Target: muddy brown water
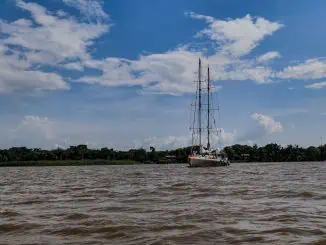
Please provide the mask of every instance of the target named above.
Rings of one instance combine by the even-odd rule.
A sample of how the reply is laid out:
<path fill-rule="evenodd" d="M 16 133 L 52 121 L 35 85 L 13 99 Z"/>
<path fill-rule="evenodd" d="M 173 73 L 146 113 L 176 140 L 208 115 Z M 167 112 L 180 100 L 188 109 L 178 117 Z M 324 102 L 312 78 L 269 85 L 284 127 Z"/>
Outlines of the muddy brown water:
<path fill-rule="evenodd" d="M 0 244 L 117 244 L 121 245 L 138 244 L 303 244 L 326 244 L 326 163 L 243 163 L 233 164 L 229 167 L 189 169 L 184 165 L 89 166 L 71 167 L 0 168 Z"/>

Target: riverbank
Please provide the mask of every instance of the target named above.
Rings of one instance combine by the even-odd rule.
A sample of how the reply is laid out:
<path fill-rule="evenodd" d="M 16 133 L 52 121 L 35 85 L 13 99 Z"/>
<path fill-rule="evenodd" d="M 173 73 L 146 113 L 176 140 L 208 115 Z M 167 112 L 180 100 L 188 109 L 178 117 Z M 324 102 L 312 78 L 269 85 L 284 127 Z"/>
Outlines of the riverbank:
<path fill-rule="evenodd" d="M 46 161 L 18 161 L 4 162 L 0 162 L 0 167 L 22 167 L 53 166 L 82 166 L 101 165 L 129 165 L 142 164 L 142 163 L 130 160 L 60 160 L 50 161 L 44 160 Z"/>

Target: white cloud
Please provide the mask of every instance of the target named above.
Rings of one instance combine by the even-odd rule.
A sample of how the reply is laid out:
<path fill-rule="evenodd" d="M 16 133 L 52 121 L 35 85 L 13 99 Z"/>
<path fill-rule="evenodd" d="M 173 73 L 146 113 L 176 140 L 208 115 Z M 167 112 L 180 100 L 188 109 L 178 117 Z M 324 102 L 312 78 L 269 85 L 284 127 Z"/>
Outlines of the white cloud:
<path fill-rule="evenodd" d="M 305 88 L 312 89 L 321 89 L 326 87 L 326 82 L 316 82 L 318 83 L 309 84 L 311 85 L 306 85 Z"/>
<path fill-rule="evenodd" d="M 61 66 L 66 69 L 69 70 L 84 71 L 84 66 L 79 62 L 71 62 L 73 63 L 62 64 Z"/>
<path fill-rule="evenodd" d="M 97 76 L 85 76 L 75 81 L 91 84 L 96 83 L 107 86 L 140 85 L 146 92 L 172 94 L 174 95 L 192 92 L 196 89 L 192 82 L 196 79 L 198 58 L 204 56 L 205 49 L 194 49 L 189 45 L 185 45 L 173 50 L 158 54 L 141 55 L 137 60 L 122 59 L 117 57 L 112 57 L 102 60 L 89 60 L 83 63 L 86 66 L 101 70 L 103 75 Z M 205 20 L 209 23 L 209 27 L 216 32 L 219 38 L 212 36 L 212 40 L 217 41 L 222 52 L 218 52 L 209 56 L 202 58 L 204 66 L 203 74 L 205 78 L 207 63 L 211 66 L 212 80 L 250 80 L 260 83 L 266 83 L 270 82 L 274 72 L 271 68 L 261 64 L 257 64 L 256 59 L 248 60 L 233 56 L 234 54 L 243 55 L 250 52 L 265 36 L 270 35 L 282 26 L 276 22 L 271 22 L 261 18 L 254 19 L 249 16 L 240 19 L 224 21 L 217 20 L 208 16 L 201 16 L 190 12 L 191 17 Z M 232 28 L 236 28 L 236 33 L 238 29 L 246 28 L 247 31 L 237 34 L 232 34 Z M 206 33 L 208 29 L 204 29 L 201 33 Z M 234 52 L 225 52 L 225 50 L 234 50 Z M 271 59 L 271 53 L 268 57 L 262 59 Z M 240 47 L 247 50 L 239 51 Z"/>
<path fill-rule="evenodd" d="M 61 89 L 67 89 L 70 87 L 59 74 L 44 72 L 42 66 L 47 65 L 63 67 L 67 69 L 83 70 L 83 66 L 78 60 L 86 60 L 91 59 L 89 54 L 87 48 L 92 45 L 94 40 L 109 30 L 109 24 L 102 24 L 82 23 L 67 14 L 54 14 L 49 12 L 43 7 L 35 3 L 27 3 L 22 0 L 17 0 L 17 7 L 27 11 L 31 14 L 33 21 L 25 19 L 19 19 L 9 23 L 0 19 L 0 33 L 2 36 L 0 39 L 0 63 L 2 68 L 0 72 L 0 92 L 52 90 Z"/>
<path fill-rule="evenodd" d="M 268 52 L 258 57 L 257 60 L 259 62 L 265 62 L 269 61 L 273 59 L 280 58 L 281 56 L 278 52 L 274 51 L 270 51 L 272 52 Z"/>
<path fill-rule="evenodd" d="M 216 81 L 223 80 L 253 81 L 259 84 L 272 82 L 274 78 L 288 79 L 311 78 L 318 78 L 326 75 L 325 61 L 318 59 L 310 60 L 303 64 L 286 68 L 277 74 L 266 62 L 281 56 L 277 51 L 268 52 L 258 57 L 246 58 L 242 57 L 248 54 L 268 36 L 284 26 L 280 23 L 267 20 L 261 17 L 254 17 L 247 15 L 242 18 L 223 20 L 219 20 L 212 17 L 193 13 L 188 14 L 191 18 L 205 21 L 208 26 L 198 33 L 197 37 L 207 36 L 217 47 L 213 54 L 207 55 L 206 49 L 194 48 L 190 45 L 184 45 L 163 53 L 142 55 L 138 59 L 132 60 L 115 57 L 109 57 L 99 60 L 93 59 L 89 49 L 99 37 L 110 30 L 110 24 L 104 21 L 109 19 L 109 15 L 103 11 L 103 1 L 91 0 L 61 0 L 67 5 L 75 8 L 88 18 L 89 22 L 82 22 L 62 10 L 55 12 L 50 12 L 39 4 L 17 0 L 17 6 L 31 14 L 32 20 L 21 19 L 11 22 L 0 20 L 0 34 L 4 34 L 0 40 L 0 46 L 3 50 L 1 60 L 3 67 L 9 67 L 0 84 L 1 91 L 30 90 L 46 90 L 65 89 L 70 88 L 59 74 L 51 73 L 46 73 L 42 70 L 45 65 L 74 71 L 84 72 L 86 67 L 100 70 L 100 75 L 89 75 L 85 74 L 74 81 L 89 84 L 100 84 L 106 86 L 128 86 L 137 85 L 142 87 L 144 93 L 160 93 L 176 95 L 195 91 L 192 81 L 196 78 L 198 56 L 203 57 L 204 70 L 209 63 L 211 67 L 212 79 Z M 32 78 L 24 84 L 22 78 L 28 75 Z"/>
<path fill-rule="evenodd" d="M 220 130 L 220 138 L 216 137 L 213 138 L 213 143 L 216 142 L 216 144 L 219 144 L 219 142 L 224 146 L 228 146 L 236 143 L 237 137 L 237 132 L 235 130 L 232 132 L 226 132 L 222 127 Z"/>
<path fill-rule="evenodd" d="M 91 84 L 97 83 L 107 86 L 140 85 L 150 92 L 174 93 L 193 92 L 194 88 L 193 82 L 195 78 L 196 65 L 201 54 L 188 51 L 182 48 L 162 54 L 154 54 L 145 56 L 141 56 L 138 60 L 131 60 L 116 58 L 108 58 L 102 61 L 88 61 L 84 63 L 88 67 L 102 70 L 103 74 L 100 76 L 88 76 L 82 77 L 76 81 Z"/>
<path fill-rule="evenodd" d="M 187 45 L 159 54 L 140 55 L 139 59 L 133 60 L 124 59 L 117 57 L 110 57 L 100 60 L 94 60 L 88 50 L 100 36 L 109 31 L 111 25 L 100 21 L 96 23 L 87 23 L 78 21 L 62 10 L 55 13 L 50 12 L 39 4 L 17 0 L 17 6 L 27 11 L 31 14 L 36 25 L 30 20 L 22 19 L 9 23 L 0 20 L 1 33 L 6 37 L 0 40 L 7 48 L 13 45 L 20 47 L 13 50 L 20 59 L 15 65 L 25 65 L 24 71 L 30 70 L 32 67 L 42 74 L 42 66 L 47 65 L 83 72 L 85 67 L 96 69 L 100 71 L 102 75 L 94 76 L 84 75 L 75 81 L 90 84 L 100 84 L 106 86 L 122 86 L 137 85 L 142 86 L 145 92 L 171 94 L 175 95 L 192 92 L 195 88 L 192 81 L 196 79 L 198 57 L 204 57 L 205 50 L 196 50 Z M 236 55 L 241 56 L 248 53 L 266 37 L 283 26 L 276 22 L 271 22 L 262 18 L 253 18 L 249 15 L 239 19 L 224 21 L 191 13 L 191 17 L 205 20 L 210 26 L 199 33 L 206 34 L 211 31 L 211 39 L 219 44 L 220 51 L 202 59 L 205 66 L 209 63 L 212 68 L 212 80 L 250 80 L 260 83 L 270 82 L 274 72 L 270 67 L 257 63 L 256 59 L 248 60 L 233 57 Z M 68 5 L 78 9 L 83 14 L 91 18 L 109 18 L 102 9 L 103 2 L 94 0 L 62 0 Z M 55 85 L 51 86 L 45 82 L 41 87 L 42 79 L 35 83 L 31 83 L 31 87 L 35 86 L 35 90 L 44 89 L 68 88 L 68 85 L 57 85 L 64 81 L 59 75 L 51 74 Z M 3 83 L 7 86 L 12 81 Z M 17 85 L 22 84 L 19 79 Z"/>
<path fill-rule="evenodd" d="M 43 137 L 48 140 L 54 139 L 56 136 L 54 130 L 54 123 L 51 121 L 46 117 L 42 117 L 38 116 L 28 115 L 29 116 L 25 116 L 23 120 L 19 123 L 18 127 L 13 130 L 13 132 L 16 136 L 21 137 L 22 135 L 27 133 L 35 136 L 39 136 Z"/>
<path fill-rule="evenodd" d="M 309 59 L 303 63 L 293 66 L 289 66 L 283 69 L 283 71 L 279 72 L 277 76 L 282 79 L 297 79 L 297 80 L 301 79 L 305 80 L 326 78 L 326 60 L 322 59 Z"/>
<path fill-rule="evenodd" d="M 267 36 L 272 35 L 276 31 L 283 27 L 283 25 L 279 23 L 275 22 L 271 22 L 265 19 L 260 17 L 254 18 L 249 15 L 247 15 L 243 18 L 224 20 L 217 20 L 212 17 L 198 14 L 192 12 L 188 14 L 191 18 L 207 21 L 205 22 L 208 23 L 209 27 L 199 32 L 196 36 L 206 36 L 212 40 L 216 41 L 220 51 L 224 54 L 235 56 L 241 56 L 245 55 L 249 53 Z"/>
<path fill-rule="evenodd" d="M 283 127 L 281 123 L 277 121 L 274 120 L 271 116 L 265 115 L 261 113 L 252 113 L 251 117 L 256 123 L 256 124 L 252 129 L 248 130 L 245 134 L 238 138 L 238 142 L 252 142 L 265 136 L 270 134 L 282 132 L 283 131 Z"/>
<path fill-rule="evenodd" d="M 184 147 L 191 145 L 191 138 L 183 136 L 169 136 L 165 137 L 160 137 L 162 138 L 156 137 L 148 137 L 142 140 L 134 140 L 134 148 L 141 148 L 148 149 L 151 147 L 153 147 L 159 150 L 174 149 Z"/>
<path fill-rule="evenodd" d="M 2 144 L 6 144 L 10 146 L 22 146 L 40 148 L 49 148 L 53 147 L 51 143 L 51 147 L 48 143 L 51 142 L 56 142 L 57 138 L 56 127 L 55 123 L 46 117 L 42 117 L 38 116 L 28 115 L 23 118 L 16 126 L 10 126 L 8 131 L 7 140 L 6 138 L 6 134 L 3 135 L 6 140 Z"/>
<path fill-rule="evenodd" d="M 43 51 L 47 55 L 55 57 L 57 62 L 73 58 L 88 59 L 87 47 L 93 44 L 93 41 L 109 30 L 109 26 L 105 24 L 81 23 L 72 17 L 61 18 L 50 13 L 43 7 L 34 3 L 26 3 L 23 1 L 18 1 L 18 7 L 19 7 L 28 11 L 32 14 L 34 21 L 40 26 L 35 26 L 29 21 L 24 21 L 25 25 L 17 24 L 17 21 L 10 24 L 2 23 L 3 33 L 8 34 L 9 38 L 5 39 L 3 43 L 10 44 L 15 44 L 31 50 L 40 52 L 42 55 Z"/>
<path fill-rule="evenodd" d="M 191 134 L 187 136 L 178 136 L 156 137 L 148 137 L 142 140 L 134 140 L 134 148 L 140 148 L 149 149 L 151 146 L 157 149 L 162 150 L 173 149 L 191 146 L 192 142 Z M 211 135 L 211 146 L 214 148 L 218 148 L 234 144 L 236 141 L 236 135 L 237 135 L 236 131 L 232 132 L 226 132 L 222 127 L 219 131 L 219 137 L 215 134 Z M 203 145 L 207 144 L 207 138 L 206 141 L 203 137 Z"/>
<path fill-rule="evenodd" d="M 33 115 L 29 115 L 24 117 L 19 123 L 12 122 L 10 125 L 6 125 L 6 131 L 2 132 L 2 140 L 0 143 L 3 147 L 19 146 L 23 145 L 32 148 L 39 148 L 52 149 L 58 146 L 65 148 L 69 147 L 70 145 L 85 144 L 91 147 L 100 147 L 109 146 L 108 138 L 112 137 L 112 132 L 108 131 L 107 125 L 101 125 L 97 124 L 95 125 L 85 124 L 78 122 L 65 122 L 56 120 L 41 116 Z"/>
<path fill-rule="evenodd" d="M 138 85 L 142 86 L 145 91 L 154 93 L 177 94 L 194 92 L 195 88 L 193 81 L 197 79 L 197 74 L 198 58 L 203 56 L 203 53 L 189 50 L 187 47 L 182 47 L 175 50 L 160 54 L 143 55 L 137 60 L 132 60 L 116 58 L 108 58 L 102 61 L 88 61 L 83 64 L 88 67 L 99 69 L 104 73 L 100 76 L 86 76 L 76 80 L 76 82 L 81 82 L 91 84 L 101 84 L 107 86 Z M 224 56 L 214 55 L 202 59 L 203 67 L 203 77 L 206 77 L 207 64 L 211 65 L 211 76 L 214 81 L 223 80 L 252 80 L 258 83 L 265 83 L 270 82 L 270 78 L 274 72 L 268 67 L 260 65 L 257 66 L 254 61 L 234 59 Z"/>
<path fill-rule="evenodd" d="M 275 133 L 280 132 L 284 129 L 283 128 L 280 122 L 275 121 L 272 117 L 259 113 L 253 113 L 251 116 L 257 123 L 265 129 L 266 133 Z"/>
<path fill-rule="evenodd" d="M 19 57 L 19 52 L 12 51 L 0 43 L 0 92 L 5 92 L 7 93 L 16 91 L 25 92 L 47 90 L 64 90 L 69 88 L 69 85 L 63 80 L 61 76 L 55 73 L 48 73 L 40 71 L 32 70 L 30 68 L 30 64 L 25 60 Z"/>
<path fill-rule="evenodd" d="M 62 0 L 64 3 L 79 10 L 81 14 L 85 15 L 88 19 L 90 21 L 94 20 L 94 19 L 99 22 L 105 20 L 109 18 L 109 14 L 105 13 L 102 7 L 103 5 L 103 1 L 99 0 Z"/>

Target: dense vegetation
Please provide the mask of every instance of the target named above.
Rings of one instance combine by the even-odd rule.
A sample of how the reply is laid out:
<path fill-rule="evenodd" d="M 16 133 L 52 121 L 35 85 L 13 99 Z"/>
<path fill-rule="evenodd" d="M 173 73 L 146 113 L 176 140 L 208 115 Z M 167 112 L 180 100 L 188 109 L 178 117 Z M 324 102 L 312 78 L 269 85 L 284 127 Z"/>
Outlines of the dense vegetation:
<path fill-rule="evenodd" d="M 0 166 L 27 165 L 53 165 L 74 165 L 97 164 L 124 164 L 147 163 L 163 163 L 165 162 L 164 158 L 169 155 L 176 156 L 176 162 L 186 162 L 191 149 L 190 147 L 169 151 L 157 151 L 152 147 L 147 151 L 144 149 L 133 149 L 126 151 L 117 151 L 113 149 L 104 148 L 98 149 L 90 149 L 85 145 L 79 145 L 77 146 L 71 146 L 67 149 L 63 149 L 45 150 L 37 148 L 31 149 L 24 147 L 13 147 L 9 149 L 0 150 Z"/>
<path fill-rule="evenodd" d="M 104 148 L 100 149 L 88 149 L 86 145 L 80 145 L 76 146 L 72 146 L 67 149 L 44 150 L 39 148 L 29 149 L 25 147 L 15 147 L 8 149 L 0 150 L 0 165 L 4 166 L 23 165 L 73 165 L 96 164 L 133 164 L 138 162 L 145 163 L 165 163 L 168 156 L 173 156 L 173 160 L 181 163 L 187 162 L 187 158 L 191 150 L 190 147 L 167 151 L 157 151 L 152 146 L 149 150 L 141 149 L 133 149 L 126 151 L 117 151 L 113 149 Z M 326 159 L 326 145 L 318 147 L 313 146 L 306 148 L 290 145 L 283 147 L 277 144 L 270 144 L 260 147 L 256 145 L 252 146 L 238 144 L 224 148 L 231 161 L 267 162 L 292 161 L 318 161 Z M 37 164 L 41 162 L 43 164 Z"/>
<path fill-rule="evenodd" d="M 311 146 L 307 148 L 300 147 L 297 145 L 289 145 L 285 147 L 279 146 L 281 145 L 271 143 L 261 147 L 259 147 L 256 145 L 252 146 L 242 145 L 237 144 L 224 149 L 228 156 L 231 161 L 238 161 L 261 162 L 283 162 L 306 161 L 323 161 L 326 157 L 326 145 L 321 146 L 317 147 Z"/>

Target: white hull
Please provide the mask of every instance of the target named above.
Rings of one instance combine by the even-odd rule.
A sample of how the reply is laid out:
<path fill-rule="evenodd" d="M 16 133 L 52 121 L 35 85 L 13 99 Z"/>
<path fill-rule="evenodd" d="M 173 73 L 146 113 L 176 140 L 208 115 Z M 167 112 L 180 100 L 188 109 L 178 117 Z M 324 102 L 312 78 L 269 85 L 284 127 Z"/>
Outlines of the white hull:
<path fill-rule="evenodd" d="M 222 159 L 209 159 L 193 157 L 190 157 L 189 160 L 189 167 L 211 167 L 228 166 L 229 164 L 230 163 L 226 160 Z"/>

